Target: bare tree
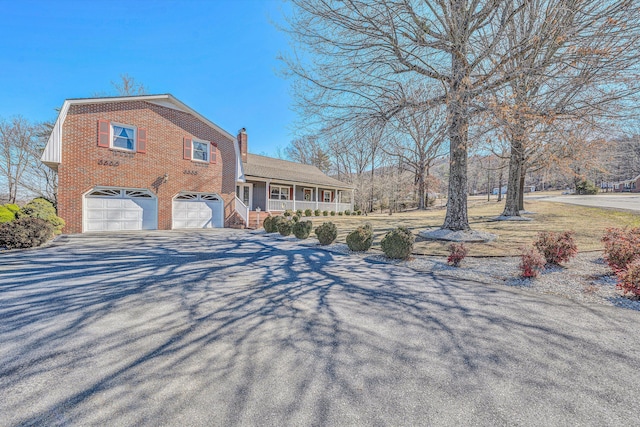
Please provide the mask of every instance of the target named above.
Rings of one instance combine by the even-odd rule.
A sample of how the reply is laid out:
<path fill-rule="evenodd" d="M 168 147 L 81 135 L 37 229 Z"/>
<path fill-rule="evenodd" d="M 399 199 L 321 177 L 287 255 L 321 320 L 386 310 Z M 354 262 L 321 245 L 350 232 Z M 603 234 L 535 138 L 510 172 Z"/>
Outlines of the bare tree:
<path fill-rule="evenodd" d="M 116 91 L 119 96 L 128 96 L 143 95 L 147 93 L 147 89 L 145 87 L 142 83 L 136 81 L 134 77 L 130 76 L 126 73 L 120 75 L 120 80 L 116 82 L 112 81 L 111 84 Z"/>
<path fill-rule="evenodd" d="M 322 171 L 326 173 L 331 169 L 331 161 L 326 149 L 322 145 L 318 137 L 310 135 L 305 135 L 295 139 L 285 148 L 286 157 L 291 160 L 304 164 L 312 165 L 317 167 Z"/>
<path fill-rule="evenodd" d="M 36 127 L 27 120 L 19 115 L 8 120 L 0 120 L 0 176 L 7 184 L 9 203 L 15 203 L 17 199 L 19 189 L 22 185 L 27 171 L 32 162 L 39 161 L 39 157 L 34 156 L 38 146 L 38 137 Z"/>

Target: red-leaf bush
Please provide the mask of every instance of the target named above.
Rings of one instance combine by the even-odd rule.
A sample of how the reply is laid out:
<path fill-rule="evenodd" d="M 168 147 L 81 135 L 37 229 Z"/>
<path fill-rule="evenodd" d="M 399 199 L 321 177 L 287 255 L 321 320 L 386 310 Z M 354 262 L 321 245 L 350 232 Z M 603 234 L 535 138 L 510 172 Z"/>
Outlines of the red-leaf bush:
<path fill-rule="evenodd" d="M 604 244 L 604 257 L 608 264 L 616 273 L 626 268 L 635 258 L 640 257 L 640 228 L 636 227 L 631 229 L 609 228 L 606 230 L 602 240 Z"/>
<path fill-rule="evenodd" d="M 544 268 L 546 264 L 546 259 L 540 251 L 534 247 L 523 248 L 521 255 L 521 262 L 519 266 L 522 272 L 522 276 L 528 278 L 533 278 L 537 277 Z"/>
<path fill-rule="evenodd" d="M 573 231 L 566 231 L 561 233 L 549 232 L 540 232 L 537 241 L 533 244 L 543 256 L 548 264 L 553 264 L 558 265 L 571 259 L 577 254 L 577 247 L 573 237 Z"/>
<path fill-rule="evenodd" d="M 625 269 L 617 271 L 618 282 L 617 287 L 623 290 L 624 294 L 630 293 L 636 296 L 640 296 L 640 257 L 637 257 L 627 265 Z"/>
<path fill-rule="evenodd" d="M 454 267 L 458 267 L 463 259 L 467 256 L 468 252 L 468 248 L 462 243 L 452 243 L 449 247 L 450 254 L 447 260 L 447 263 L 453 265 Z"/>

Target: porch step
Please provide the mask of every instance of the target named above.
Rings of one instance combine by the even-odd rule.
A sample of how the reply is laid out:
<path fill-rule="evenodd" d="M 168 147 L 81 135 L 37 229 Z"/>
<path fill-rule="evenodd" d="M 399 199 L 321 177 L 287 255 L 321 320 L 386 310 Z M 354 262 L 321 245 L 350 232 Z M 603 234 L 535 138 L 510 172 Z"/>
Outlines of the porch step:
<path fill-rule="evenodd" d="M 250 211 L 249 214 L 249 226 L 248 228 L 254 229 L 258 229 L 262 227 L 263 225 L 264 219 L 269 216 L 269 212 L 262 212 Z"/>

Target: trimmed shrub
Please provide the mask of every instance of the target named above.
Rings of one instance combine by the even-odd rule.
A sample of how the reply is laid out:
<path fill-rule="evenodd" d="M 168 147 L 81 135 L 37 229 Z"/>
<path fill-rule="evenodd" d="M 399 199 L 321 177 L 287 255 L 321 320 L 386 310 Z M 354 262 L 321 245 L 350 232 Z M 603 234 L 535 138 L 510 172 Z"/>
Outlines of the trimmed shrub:
<path fill-rule="evenodd" d="M 411 232 L 411 231 L 404 227 L 399 227 L 387 233 L 381 242 L 381 247 L 386 256 L 393 259 L 407 259 L 413 250 L 413 245 L 415 238 Z"/>
<path fill-rule="evenodd" d="M 271 228 L 272 218 L 271 216 L 267 216 L 263 221 L 263 227 L 265 231 L 265 232 L 269 233 Z"/>
<path fill-rule="evenodd" d="M 321 245 L 328 245 L 335 241 L 337 237 L 337 227 L 331 222 L 326 222 L 321 225 L 315 229 L 315 233 Z"/>
<path fill-rule="evenodd" d="M 452 243 L 449 247 L 449 252 L 450 254 L 447 260 L 447 263 L 452 265 L 455 267 L 459 267 L 462 260 L 467 256 L 468 252 L 468 248 L 462 243 Z"/>
<path fill-rule="evenodd" d="M 312 230 L 312 221 L 307 220 L 305 221 L 296 222 L 293 226 L 293 234 L 299 239 L 304 239 L 308 238 Z"/>
<path fill-rule="evenodd" d="M 328 216 L 329 212 L 326 210 L 325 209 L 322 213 L 323 216 Z"/>
<path fill-rule="evenodd" d="M 9 249 L 24 248 L 29 248 L 39 246 L 54 236 L 54 225 L 40 218 L 28 217 L 22 217 L 10 222 L 0 224 L 0 246 L 4 246 Z"/>
<path fill-rule="evenodd" d="M 65 224 L 64 220 L 56 215 L 56 211 L 52 203 L 42 198 L 35 198 L 16 213 L 17 218 L 29 217 L 42 219 L 52 224 L 53 225 L 55 234 L 60 234 Z"/>
<path fill-rule="evenodd" d="M 576 255 L 578 251 L 573 237 L 574 233 L 570 231 L 560 233 L 550 232 L 540 232 L 537 241 L 533 244 L 542 254 L 548 264 L 553 264 L 558 265 L 564 262 L 568 261 Z"/>
<path fill-rule="evenodd" d="M 282 220 L 278 222 L 277 227 L 278 232 L 283 236 L 288 236 L 292 233 L 293 223 L 292 221 L 288 220 Z"/>
<path fill-rule="evenodd" d="M 616 273 L 626 268 L 635 258 L 640 257 L 640 227 L 636 227 L 630 229 L 610 228 L 606 229 L 605 233 L 602 239 L 604 246 L 604 258 L 608 264 Z"/>
<path fill-rule="evenodd" d="M 285 220 L 284 217 L 280 216 L 270 216 L 265 219 L 263 225 L 267 233 L 275 233 L 279 231 L 278 226 L 279 223 Z"/>
<path fill-rule="evenodd" d="M 351 215 L 351 211 L 348 209 L 344 211 L 345 216 L 349 216 Z"/>
<path fill-rule="evenodd" d="M 317 210 L 314 210 L 314 216 L 320 216 L 321 212 L 319 209 L 315 209 Z"/>
<path fill-rule="evenodd" d="M 302 217 L 303 213 L 304 212 L 300 209 L 298 209 L 296 210 L 296 214 L 298 217 Z"/>
<path fill-rule="evenodd" d="M 312 210 L 310 209 L 305 209 L 304 214 L 307 218 L 308 217 L 312 216 Z"/>
<path fill-rule="evenodd" d="M 289 209 L 285 210 L 283 215 L 286 217 L 290 217 L 293 216 L 293 211 Z"/>
<path fill-rule="evenodd" d="M 301 217 L 297 215 L 293 215 L 291 219 L 293 221 L 297 223 L 298 221 L 299 223 L 300 218 Z"/>
<path fill-rule="evenodd" d="M 361 210 L 357 210 L 356 212 L 358 216 L 362 215 L 362 211 Z"/>
<path fill-rule="evenodd" d="M 338 216 L 343 216 L 343 212 L 341 211 L 339 211 L 338 214 Z"/>
<path fill-rule="evenodd" d="M 350 250 L 355 251 L 361 252 L 366 251 L 372 246 L 373 238 L 373 232 L 371 227 L 368 223 L 366 225 L 359 227 L 347 235 L 346 242 Z"/>
<path fill-rule="evenodd" d="M 596 186 L 591 182 L 586 180 L 583 180 L 577 184 L 576 185 L 576 194 L 581 195 L 593 195 L 598 193 L 599 191 L 598 187 Z"/>
<path fill-rule="evenodd" d="M 523 248 L 520 256 L 521 260 L 519 267 L 522 273 L 521 272 L 522 277 L 529 278 L 533 278 L 537 277 L 544 268 L 546 264 L 545 258 L 539 250 L 534 247 L 526 247 L 528 248 Z"/>
<path fill-rule="evenodd" d="M 5 204 L 5 206 L 0 206 L 0 223 L 6 223 L 15 220 L 15 213 L 8 209 Z"/>
<path fill-rule="evenodd" d="M 618 282 L 617 287 L 622 290 L 625 295 L 629 293 L 640 297 L 640 257 L 637 257 L 629 263 L 626 268 L 617 272 Z"/>
<path fill-rule="evenodd" d="M 330 211 L 330 215 L 333 216 L 337 215 L 336 214 L 336 212 L 334 211 Z"/>
<path fill-rule="evenodd" d="M 13 213 L 16 214 L 20 211 L 21 208 L 18 205 L 14 204 L 5 204 L 4 207 Z"/>

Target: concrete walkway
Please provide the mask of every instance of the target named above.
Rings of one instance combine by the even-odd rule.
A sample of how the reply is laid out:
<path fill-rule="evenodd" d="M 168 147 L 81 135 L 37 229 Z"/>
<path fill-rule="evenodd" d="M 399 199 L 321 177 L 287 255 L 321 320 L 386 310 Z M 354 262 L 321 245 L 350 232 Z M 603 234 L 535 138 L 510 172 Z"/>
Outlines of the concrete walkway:
<path fill-rule="evenodd" d="M 59 241 L 50 248 L 0 254 L 0 425 L 218 426 L 473 425 L 558 425 L 637 425 L 637 398 L 640 387 L 640 313 L 616 308 L 581 306 L 564 299 L 472 283 L 457 282 L 366 258 L 344 256 L 242 231 L 223 230 L 207 232 L 161 232 L 115 236 L 76 236 Z"/>

